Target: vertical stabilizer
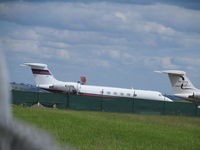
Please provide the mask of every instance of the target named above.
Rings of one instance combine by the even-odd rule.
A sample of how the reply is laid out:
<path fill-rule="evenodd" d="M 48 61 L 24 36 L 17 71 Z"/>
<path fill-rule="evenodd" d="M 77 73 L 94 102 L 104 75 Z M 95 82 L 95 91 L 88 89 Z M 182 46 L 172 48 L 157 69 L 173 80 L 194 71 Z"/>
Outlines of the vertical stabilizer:
<path fill-rule="evenodd" d="M 49 70 L 46 64 L 36 63 L 24 63 L 25 66 L 30 66 L 35 79 L 36 85 L 37 86 L 41 85 L 45 85 L 49 84 L 48 85 L 52 84 L 56 81 L 57 81 Z"/>
<path fill-rule="evenodd" d="M 195 91 L 196 89 L 191 82 L 187 77 L 185 72 L 184 71 L 174 70 L 164 70 L 166 71 L 161 71 L 159 72 L 168 74 L 168 76 L 170 80 L 173 90 L 174 94 L 180 94 L 191 93 Z"/>

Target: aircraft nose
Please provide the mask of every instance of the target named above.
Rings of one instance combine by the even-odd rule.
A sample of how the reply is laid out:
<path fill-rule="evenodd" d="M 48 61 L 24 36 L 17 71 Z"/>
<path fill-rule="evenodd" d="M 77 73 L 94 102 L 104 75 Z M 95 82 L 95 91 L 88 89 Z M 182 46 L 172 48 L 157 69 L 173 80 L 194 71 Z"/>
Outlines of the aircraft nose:
<path fill-rule="evenodd" d="M 164 97 L 164 101 L 167 101 L 172 102 L 174 101 L 166 97 Z"/>

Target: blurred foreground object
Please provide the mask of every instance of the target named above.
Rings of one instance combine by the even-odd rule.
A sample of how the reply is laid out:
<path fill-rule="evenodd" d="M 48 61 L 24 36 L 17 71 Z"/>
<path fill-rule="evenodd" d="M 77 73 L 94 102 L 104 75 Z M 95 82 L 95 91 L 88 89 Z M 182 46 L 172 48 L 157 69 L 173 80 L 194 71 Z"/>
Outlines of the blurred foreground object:
<path fill-rule="evenodd" d="M 26 125 L 23 124 L 17 121 L 13 120 L 11 112 L 10 104 L 11 94 L 9 90 L 9 83 L 7 70 L 5 62 L 3 57 L 2 50 L 0 50 L 0 86 L 1 84 L 0 93 L 0 150 L 58 150 L 60 149 L 47 134 L 40 131 L 36 131 L 35 129 L 32 129 Z"/>

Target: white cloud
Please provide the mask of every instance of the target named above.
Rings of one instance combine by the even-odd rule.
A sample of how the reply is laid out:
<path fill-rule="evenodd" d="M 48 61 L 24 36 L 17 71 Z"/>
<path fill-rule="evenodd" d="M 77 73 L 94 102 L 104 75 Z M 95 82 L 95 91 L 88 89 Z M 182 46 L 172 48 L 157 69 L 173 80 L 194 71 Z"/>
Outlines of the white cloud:
<path fill-rule="evenodd" d="M 52 47 L 58 49 L 65 49 L 69 47 L 69 44 L 67 44 L 63 42 L 57 42 L 51 41 L 47 41 L 42 44 L 49 47 Z"/>
<path fill-rule="evenodd" d="M 101 59 L 94 59 L 90 62 L 93 63 L 98 66 L 100 66 L 104 68 L 110 68 L 112 66 L 109 61 Z"/>
<path fill-rule="evenodd" d="M 126 53 L 122 54 L 122 56 L 123 64 L 126 65 L 142 66 L 146 66 L 147 68 L 156 69 L 178 69 L 180 66 L 172 61 L 173 59 L 173 57 L 167 57 L 151 56 L 136 55 Z"/>
<path fill-rule="evenodd" d="M 194 47 L 200 43 L 198 36 L 192 32 L 194 28 L 199 31 L 200 29 L 200 11 L 196 11 L 165 4 L 141 5 L 131 5 L 123 4 L 123 6 L 111 3 L 91 3 L 87 4 L 79 3 L 52 2 L 40 3 L 29 3 L 22 2 L 18 3 L 0 3 L 0 19 L 6 21 L 21 25 L 30 26 L 31 30 L 18 29 L 18 31 L 14 31 L 13 36 L 20 38 L 37 40 L 40 39 L 45 38 L 45 40 L 50 40 L 54 42 L 66 42 L 84 44 L 100 44 L 107 45 L 105 44 L 114 45 L 124 44 L 140 48 L 147 48 L 152 47 L 156 48 L 169 47 L 169 48 L 174 47 L 187 48 Z M 62 45 L 61 48 L 65 48 Z"/>
<path fill-rule="evenodd" d="M 116 12 L 115 15 L 117 17 L 123 21 L 124 22 L 128 21 L 127 20 L 127 17 L 125 16 L 126 15 L 120 12 Z"/>
<path fill-rule="evenodd" d="M 179 38 L 181 39 L 177 40 L 181 46 L 182 44 L 183 46 L 183 47 L 187 48 L 200 47 L 200 35 L 181 35 L 185 37 L 183 38 Z"/>
<path fill-rule="evenodd" d="M 172 63 L 171 58 L 169 57 L 165 57 L 161 59 L 162 67 L 166 69 L 175 69 L 179 68 L 179 66 Z"/>
<path fill-rule="evenodd" d="M 70 59 L 70 55 L 69 51 L 62 49 L 58 51 L 57 52 L 57 56 L 62 59 L 66 59 L 66 60 Z"/>
<path fill-rule="evenodd" d="M 177 62 L 182 64 L 187 65 L 195 66 L 195 67 L 200 65 L 200 58 L 197 56 L 192 57 L 194 58 L 186 57 L 177 57 L 176 60 Z M 196 57 L 198 58 L 195 58 Z"/>
<path fill-rule="evenodd" d="M 153 21 L 151 22 L 156 22 L 161 24 L 165 24 L 165 25 L 174 29 L 178 31 L 185 32 L 192 32 L 200 29 L 200 25 L 199 27 L 200 21 L 200 11 L 196 10 L 188 9 L 181 7 L 170 5 L 165 4 L 161 4 L 157 3 L 159 4 L 149 5 L 145 6 L 141 12 L 142 16 L 146 18 L 146 20 Z M 141 10 L 141 8 L 137 6 L 137 10 Z"/>
<path fill-rule="evenodd" d="M 122 22 L 127 22 L 126 27 L 127 28 L 133 27 L 136 23 L 151 22 L 162 25 L 166 24 L 167 28 L 185 28 L 191 30 L 191 28 L 199 29 L 200 17 L 200 12 L 175 6 L 163 4 L 145 5 L 129 5 L 123 4 L 123 6 L 109 3 L 90 3 L 88 4 L 78 3 L 52 2 L 40 3 L 22 3 L 0 3 L 0 15 L 1 19 L 13 22 L 20 24 L 42 26 L 47 26 L 57 28 L 65 28 L 87 30 L 94 30 L 103 29 L 109 31 L 112 29 L 124 29 L 124 23 Z M 117 17 L 122 21 L 118 22 L 116 19 Z"/>
<path fill-rule="evenodd" d="M 45 41 L 33 40 L 18 40 L 9 38 L 5 38 L 1 40 L 2 49 L 8 53 L 10 53 L 9 52 L 14 54 L 21 53 L 22 56 L 27 54 L 32 57 L 45 58 L 53 58 L 55 56 L 57 49 L 50 47 L 44 46 L 40 43 Z M 66 58 L 66 55 L 62 55 L 65 56 Z"/>
<path fill-rule="evenodd" d="M 102 50 L 96 50 L 92 53 L 98 56 L 109 56 L 111 58 L 117 59 L 121 57 L 121 52 L 118 50 L 113 50 L 115 49 L 111 50 L 109 49 L 106 49 Z"/>
<path fill-rule="evenodd" d="M 4 34 L 0 34 L 0 39 L 4 49 L 14 53 L 18 52 L 41 58 L 53 58 L 65 61 L 69 60 L 77 64 L 90 64 L 105 67 L 111 67 L 115 63 L 122 66 L 126 66 L 133 65 L 130 67 L 138 66 L 156 69 L 162 68 L 167 69 L 175 69 L 185 65 L 188 67 L 198 64 L 200 62 L 192 60 L 192 54 L 200 45 L 200 11 L 182 8 L 175 6 L 163 4 L 141 5 L 134 5 L 110 3 L 84 3 L 44 2 L 32 3 L 21 2 L 19 3 L 0 3 L 0 23 L 4 21 L 11 24 L 9 30 L 0 29 L 0 33 L 4 31 Z M 191 54 L 190 58 L 177 58 L 175 54 L 183 52 L 184 55 Z M 169 53 L 170 49 L 178 49 L 176 51 Z M 194 55 L 198 53 L 197 51 Z"/>
<path fill-rule="evenodd" d="M 116 59 L 120 58 L 120 52 L 117 50 L 108 50 L 108 54 L 109 54 L 111 58 L 115 58 Z"/>
<path fill-rule="evenodd" d="M 145 32 L 149 32 L 166 35 L 174 35 L 175 32 L 172 28 L 168 27 L 165 26 L 154 22 L 147 22 L 145 23 L 143 24 L 145 25 L 140 26 L 139 29 L 145 31 Z"/>
<path fill-rule="evenodd" d="M 3 41 L 1 41 L 3 49 L 7 51 L 18 52 L 34 53 L 40 53 L 40 50 L 38 46 L 38 42 L 37 41 L 27 40 L 18 40 L 7 38 L 3 39 L 1 40 Z"/>
<path fill-rule="evenodd" d="M 34 31 L 35 30 L 28 28 L 30 29 L 24 28 L 20 28 L 18 29 L 13 31 L 9 33 L 8 32 L 8 36 L 9 36 L 15 39 L 22 40 L 38 40 L 40 39 L 40 35 Z"/>

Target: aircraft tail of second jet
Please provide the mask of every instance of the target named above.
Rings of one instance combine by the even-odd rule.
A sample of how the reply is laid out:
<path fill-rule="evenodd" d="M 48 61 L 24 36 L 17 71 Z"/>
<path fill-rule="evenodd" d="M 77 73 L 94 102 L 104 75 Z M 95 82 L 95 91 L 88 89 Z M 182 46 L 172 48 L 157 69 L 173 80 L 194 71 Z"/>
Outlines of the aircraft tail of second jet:
<path fill-rule="evenodd" d="M 49 70 L 47 65 L 46 64 L 36 63 L 24 63 L 25 66 L 27 66 L 31 67 L 32 72 L 34 76 L 36 84 L 36 86 L 45 85 L 49 85 L 55 83 L 57 81 Z"/>
<path fill-rule="evenodd" d="M 168 74 L 168 76 L 170 80 L 173 91 L 173 92 L 175 95 L 178 94 L 192 93 L 192 92 L 196 91 L 196 89 L 192 83 L 186 75 L 187 74 L 183 71 L 175 70 L 167 70 L 163 71 L 159 71 L 157 72 L 164 73 Z"/>

